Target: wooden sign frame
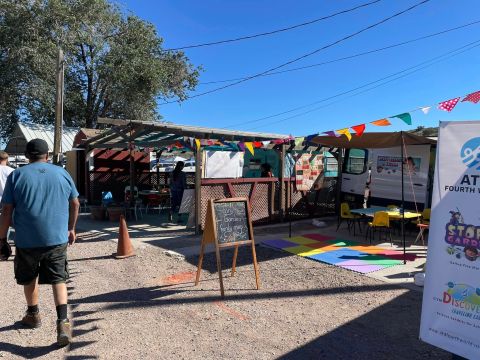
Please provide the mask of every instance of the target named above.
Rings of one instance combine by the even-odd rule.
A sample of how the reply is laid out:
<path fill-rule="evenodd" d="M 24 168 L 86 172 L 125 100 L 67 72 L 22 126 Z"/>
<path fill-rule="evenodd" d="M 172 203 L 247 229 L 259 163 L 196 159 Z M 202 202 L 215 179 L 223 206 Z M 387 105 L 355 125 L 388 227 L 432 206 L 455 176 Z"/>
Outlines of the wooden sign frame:
<path fill-rule="evenodd" d="M 210 243 L 214 243 L 215 247 L 217 270 L 219 277 L 221 296 L 224 297 L 224 290 L 221 259 L 220 254 L 220 250 L 226 248 L 234 247 L 234 252 L 232 264 L 231 276 L 234 276 L 236 269 L 236 264 L 238 253 L 238 249 L 240 245 L 251 245 L 251 248 L 256 281 L 256 286 L 257 290 L 260 289 L 259 272 L 256 255 L 251 216 L 250 204 L 248 198 L 237 197 L 235 198 L 228 198 L 216 200 L 211 199 L 208 204 L 204 231 L 202 239 L 197 269 L 195 285 L 199 283 L 205 249 L 205 246 Z M 248 229 L 248 239 L 225 243 L 219 243 L 218 238 L 217 225 L 214 204 L 217 203 L 230 203 L 232 202 L 241 202 L 245 203 Z"/>

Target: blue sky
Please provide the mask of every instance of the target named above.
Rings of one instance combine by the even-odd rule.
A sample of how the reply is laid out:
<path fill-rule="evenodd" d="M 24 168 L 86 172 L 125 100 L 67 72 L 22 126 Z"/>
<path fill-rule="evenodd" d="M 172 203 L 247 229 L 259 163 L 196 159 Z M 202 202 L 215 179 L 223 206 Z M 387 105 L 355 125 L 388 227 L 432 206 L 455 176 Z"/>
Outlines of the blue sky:
<path fill-rule="evenodd" d="M 398 119 L 391 119 L 393 126 L 382 128 L 367 126 L 367 131 L 406 130 L 420 126 L 437 126 L 440 120 L 480 120 L 480 104 L 460 103 L 450 114 L 434 108 L 438 102 L 480 90 L 480 46 L 447 58 L 410 75 L 355 96 L 348 95 L 269 119 L 260 119 L 306 105 L 355 88 L 430 60 L 466 45 L 480 40 L 480 23 L 469 27 L 418 42 L 355 58 L 308 69 L 254 79 L 221 91 L 178 103 L 159 105 L 159 110 L 166 120 L 181 124 L 289 134 L 300 136 L 357 125 L 429 105 L 434 105 L 427 116 L 420 111 L 412 113 L 413 125 L 408 126 Z M 160 36 L 164 38 L 164 48 L 172 48 L 220 40 L 269 31 L 305 22 L 368 2 L 368 0 L 342 1 L 244 0 L 240 1 L 210 0 L 197 1 L 175 0 L 121 0 L 117 2 L 125 12 L 129 11 L 155 25 Z M 184 50 L 192 63 L 204 67 L 199 83 L 241 77 L 256 74 L 321 47 L 379 21 L 407 8 L 421 0 L 383 1 L 350 13 L 287 32 L 234 43 Z M 432 0 L 407 13 L 335 46 L 293 64 L 283 69 L 315 64 L 394 44 L 480 20 L 480 0 L 447 1 Z M 224 84 L 200 84 L 193 94 L 209 90 Z"/>

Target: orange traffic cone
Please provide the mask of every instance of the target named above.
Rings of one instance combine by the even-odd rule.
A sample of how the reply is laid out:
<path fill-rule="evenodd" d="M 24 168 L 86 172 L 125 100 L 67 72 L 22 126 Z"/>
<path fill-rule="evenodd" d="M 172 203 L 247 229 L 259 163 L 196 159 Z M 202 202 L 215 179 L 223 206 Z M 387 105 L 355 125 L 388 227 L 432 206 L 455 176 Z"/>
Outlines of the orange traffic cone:
<path fill-rule="evenodd" d="M 135 256 L 134 250 L 130 240 L 126 223 L 124 215 L 120 215 L 119 237 L 118 239 L 117 252 L 118 253 L 114 254 L 115 258 L 120 259 L 126 258 L 128 257 Z"/>

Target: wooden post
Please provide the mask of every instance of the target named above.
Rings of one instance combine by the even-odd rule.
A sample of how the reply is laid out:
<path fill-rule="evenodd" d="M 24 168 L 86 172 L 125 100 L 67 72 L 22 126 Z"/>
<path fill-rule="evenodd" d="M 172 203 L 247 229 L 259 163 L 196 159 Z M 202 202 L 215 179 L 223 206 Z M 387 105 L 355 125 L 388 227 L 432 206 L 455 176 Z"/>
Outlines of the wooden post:
<path fill-rule="evenodd" d="M 280 197 L 279 195 L 280 201 L 280 216 L 282 220 L 283 222 L 285 218 L 286 201 L 285 197 L 285 184 L 284 179 L 285 165 L 286 145 L 282 143 L 281 147 L 280 156 L 280 168 L 279 181 L 280 189 L 279 187 Z"/>
<path fill-rule="evenodd" d="M 337 185 L 337 189 L 335 207 L 335 211 L 337 215 L 338 213 L 339 220 L 340 222 L 340 209 L 341 197 L 342 177 L 343 161 L 344 153 L 344 149 L 339 147 L 338 152 L 337 162 L 338 164 Z"/>
<path fill-rule="evenodd" d="M 55 115 L 54 144 L 53 155 L 53 163 L 59 165 L 61 164 L 62 142 L 63 110 L 64 84 L 64 57 L 63 50 L 59 48 L 58 51 L 56 69 L 56 92 Z"/>
<path fill-rule="evenodd" d="M 195 153 L 195 234 L 200 234 L 201 228 L 201 182 L 203 165 L 203 161 L 202 150 L 200 146 Z"/>
<path fill-rule="evenodd" d="M 133 194 L 134 194 L 135 180 L 135 161 L 133 145 L 131 142 L 130 146 L 129 155 L 130 164 L 129 162 L 130 172 L 130 195 L 131 193 L 130 200 L 130 207 L 134 207 L 134 202 L 135 200 Z"/>
<path fill-rule="evenodd" d="M 231 276 L 235 276 L 234 275 L 236 271 L 236 263 L 238 254 L 238 250 L 239 246 L 237 245 L 235 245 L 233 259 L 232 263 L 232 267 Z"/>

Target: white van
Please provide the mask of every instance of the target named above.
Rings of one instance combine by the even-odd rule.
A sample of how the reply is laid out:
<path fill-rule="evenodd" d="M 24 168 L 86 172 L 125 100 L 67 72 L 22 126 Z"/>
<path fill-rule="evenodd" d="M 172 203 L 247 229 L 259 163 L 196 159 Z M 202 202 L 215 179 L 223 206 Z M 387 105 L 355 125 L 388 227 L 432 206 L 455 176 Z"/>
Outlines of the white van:
<path fill-rule="evenodd" d="M 364 199 L 368 197 L 368 203 L 377 205 L 400 204 L 402 191 L 402 166 L 404 173 L 404 200 L 408 203 L 416 203 L 421 208 L 429 206 L 431 198 L 430 190 L 433 171 L 435 153 L 433 145 L 407 145 L 404 157 L 405 161 L 402 165 L 402 155 L 400 147 L 377 149 L 347 149 L 344 158 L 341 187 L 343 200 L 364 204 Z"/>

